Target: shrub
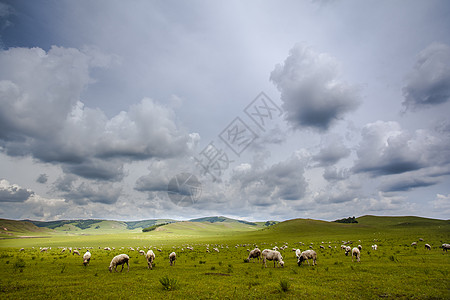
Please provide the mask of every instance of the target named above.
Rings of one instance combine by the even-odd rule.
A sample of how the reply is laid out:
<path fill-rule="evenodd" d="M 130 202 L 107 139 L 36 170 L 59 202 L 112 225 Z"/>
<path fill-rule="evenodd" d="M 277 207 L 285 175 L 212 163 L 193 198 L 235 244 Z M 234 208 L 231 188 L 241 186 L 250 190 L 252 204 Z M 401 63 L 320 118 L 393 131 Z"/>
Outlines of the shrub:
<path fill-rule="evenodd" d="M 159 280 L 162 285 L 164 290 L 168 290 L 168 291 L 176 289 L 178 285 L 178 281 L 174 278 L 169 278 L 166 274 L 166 276 L 160 278 Z"/>

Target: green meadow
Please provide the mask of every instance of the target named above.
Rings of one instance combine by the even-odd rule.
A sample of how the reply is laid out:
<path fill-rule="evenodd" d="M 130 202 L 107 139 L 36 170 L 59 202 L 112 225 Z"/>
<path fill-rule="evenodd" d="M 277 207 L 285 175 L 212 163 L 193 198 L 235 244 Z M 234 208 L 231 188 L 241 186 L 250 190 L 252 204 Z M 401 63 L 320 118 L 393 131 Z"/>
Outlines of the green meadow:
<path fill-rule="evenodd" d="M 65 228 L 48 229 L 6 220 L 0 222 L 3 228 L 9 227 L 7 232 L 0 241 L 0 262 L 2 269 L 0 280 L 0 298 L 5 299 L 100 299 L 121 298 L 142 299 L 181 298 L 204 299 L 323 299 L 331 297 L 339 297 L 345 299 L 376 299 L 380 298 L 421 299 L 450 299 L 450 252 L 444 252 L 439 246 L 450 241 L 450 221 L 411 217 L 386 217 L 364 216 L 357 219 L 358 223 L 346 224 L 306 219 L 295 219 L 268 226 L 263 223 L 248 224 L 226 220 L 215 222 L 178 222 L 159 227 L 154 231 L 142 232 L 142 228 L 127 229 L 116 225 L 115 221 L 103 221 L 81 230 L 64 223 Z M 273 262 L 267 262 L 267 269 L 258 261 L 245 262 L 249 251 L 257 246 L 261 249 L 286 246 L 286 250 L 280 250 L 286 267 L 274 267 Z M 108 267 L 112 257 L 123 252 L 130 256 L 130 272 L 109 273 Z M 316 267 L 305 263 L 298 267 L 293 249 L 307 250 L 311 247 L 317 252 L 318 258 Z M 346 256 L 339 246 L 348 241 L 352 241 L 351 247 L 362 246 L 361 263 L 353 262 L 351 256 Z M 149 270 L 144 256 L 138 253 L 137 248 L 147 251 L 150 247 L 156 254 L 153 270 Z M 82 256 L 86 251 L 88 247 L 93 256 L 88 267 L 82 265 Z M 169 265 L 168 255 L 173 251 L 178 254 L 174 267 Z M 68 247 L 79 248 L 80 256 L 61 250 Z M 40 247 L 52 247 L 46 252 L 40 252 Z M 425 242 L 432 246 L 431 250 L 424 249 Z M 371 249 L 373 244 L 378 244 L 378 250 Z M 107 251 L 103 247 L 109 247 L 115 250 Z M 411 242 L 417 242 L 417 246 L 411 246 Z"/>

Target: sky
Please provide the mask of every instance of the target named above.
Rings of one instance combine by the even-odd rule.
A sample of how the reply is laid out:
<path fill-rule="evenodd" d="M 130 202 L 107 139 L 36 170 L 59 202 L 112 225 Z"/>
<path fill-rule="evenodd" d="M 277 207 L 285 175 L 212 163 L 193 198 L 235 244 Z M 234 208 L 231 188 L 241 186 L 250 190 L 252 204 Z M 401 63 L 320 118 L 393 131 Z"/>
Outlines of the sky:
<path fill-rule="evenodd" d="M 99 218 L 125 221 L 160 218 L 185 219 L 218 215 L 254 221 L 308 218 L 327 220 L 366 215 L 411 215 L 443 219 L 450 218 L 450 5 L 446 0 L 410 1 L 305 0 L 301 1 L 182 1 L 0 0 L 0 218 L 46 220 Z"/>

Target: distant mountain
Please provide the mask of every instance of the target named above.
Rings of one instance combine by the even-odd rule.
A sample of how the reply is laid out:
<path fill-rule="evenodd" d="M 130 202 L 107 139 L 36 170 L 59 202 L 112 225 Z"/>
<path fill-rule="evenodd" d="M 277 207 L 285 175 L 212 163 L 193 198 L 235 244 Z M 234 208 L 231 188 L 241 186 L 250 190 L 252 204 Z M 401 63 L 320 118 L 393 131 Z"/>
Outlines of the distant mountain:
<path fill-rule="evenodd" d="M 192 219 L 188 221 L 193 222 L 207 222 L 211 223 L 222 222 L 236 222 L 243 223 L 243 224 L 255 226 L 258 225 L 257 223 L 234 219 L 221 216 L 215 216 L 211 217 L 207 217 Z"/>
<path fill-rule="evenodd" d="M 31 222 L 26 220 L 21 221 L 4 219 L 0 219 L 0 237 L 9 237 L 26 234 L 29 235 L 40 235 L 53 232 L 51 229 L 45 228 L 41 228 L 37 226 Z"/>

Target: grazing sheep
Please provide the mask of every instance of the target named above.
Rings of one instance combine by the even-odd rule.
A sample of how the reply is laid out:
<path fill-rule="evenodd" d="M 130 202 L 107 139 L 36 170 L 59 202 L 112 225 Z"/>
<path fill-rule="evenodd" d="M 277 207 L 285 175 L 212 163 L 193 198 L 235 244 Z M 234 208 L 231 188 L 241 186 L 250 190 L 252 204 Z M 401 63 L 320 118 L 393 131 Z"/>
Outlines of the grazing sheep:
<path fill-rule="evenodd" d="M 424 246 L 427 250 L 431 250 L 431 246 L 429 244 L 425 244 Z"/>
<path fill-rule="evenodd" d="M 91 257 L 91 254 L 88 249 L 87 251 L 83 256 L 83 262 L 84 266 L 88 265 L 90 261 Z"/>
<path fill-rule="evenodd" d="M 150 269 L 152 269 L 152 265 L 155 258 L 155 255 L 153 251 L 152 250 L 148 250 L 148 252 L 147 252 L 145 257 L 146 257 L 147 262 L 149 270 Z"/>
<path fill-rule="evenodd" d="M 254 258 L 257 258 L 259 262 L 261 254 L 261 250 L 257 248 L 256 248 L 252 250 L 251 250 L 247 259 L 249 262 L 251 258 L 252 259 L 254 263 Z"/>
<path fill-rule="evenodd" d="M 22 248 L 18 251 L 20 252 L 25 251 L 25 250 L 26 249 Z"/>
<path fill-rule="evenodd" d="M 351 251 L 351 247 L 349 246 L 348 245 L 345 249 L 345 254 L 347 257 L 350 251 Z"/>
<path fill-rule="evenodd" d="M 372 249 L 375 250 L 377 250 L 378 247 L 375 243 L 373 246 L 372 244 Z"/>
<path fill-rule="evenodd" d="M 63 248 L 61 252 L 62 253 L 64 253 L 66 250 L 66 248 Z"/>
<path fill-rule="evenodd" d="M 40 252 L 46 252 L 49 250 L 47 249 L 49 248 L 45 247 L 41 249 Z"/>
<path fill-rule="evenodd" d="M 450 248 L 450 244 L 445 243 L 440 246 L 444 249 L 442 250 L 447 252 Z"/>
<path fill-rule="evenodd" d="M 423 238 L 419 238 L 419 241 L 424 241 L 424 239 Z"/>
<path fill-rule="evenodd" d="M 112 251 L 111 250 L 109 247 L 105 247 L 104 250 L 108 251 Z"/>
<path fill-rule="evenodd" d="M 414 242 L 410 245 L 413 246 L 417 246 L 417 242 Z"/>
<path fill-rule="evenodd" d="M 298 266 L 300 266 L 302 262 L 306 260 L 308 263 L 309 266 L 309 259 L 312 259 L 313 261 L 313 266 L 316 265 L 317 253 L 313 250 L 307 250 L 302 252 L 298 259 L 298 263 L 297 261 Z"/>
<path fill-rule="evenodd" d="M 283 259 L 280 252 L 276 251 L 277 250 L 264 249 L 262 252 L 263 262 L 265 267 L 267 267 L 266 262 L 266 260 L 274 261 L 274 266 L 279 263 L 280 267 L 284 267 L 284 264 Z"/>
<path fill-rule="evenodd" d="M 219 253 L 220 252 L 218 248 L 213 248 L 213 250 Z"/>
<path fill-rule="evenodd" d="M 75 249 L 74 249 L 72 253 L 74 255 L 75 254 L 80 255 L 79 251 Z"/>
<path fill-rule="evenodd" d="M 322 245 L 320 245 L 320 249 L 324 249 L 326 248 Z"/>
<path fill-rule="evenodd" d="M 139 254 L 141 255 L 145 255 L 145 251 L 141 250 L 139 250 Z"/>
<path fill-rule="evenodd" d="M 121 254 L 116 256 L 111 260 L 111 262 L 109 268 L 109 270 L 111 273 L 114 267 L 115 272 L 117 272 L 117 267 L 118 265 L 122 265 L 121 273 L 123 271 L 124 265 L 126 262 L 128 269 L 128 273 L 129 271 L 129 256 L 125 254 Z"/>
<path fill-rule="evenodd" d="M 362 251 L 362 247 L 363 246 L 359 245 L 356 247 L 361 251 Z"/>
<path fill-rule="evenodd" d="M 175 252 L 171 252 L 169 255 L 170 266 L 173 266 L 171 265 L 175 264 L 176 257 L 176 253 Z"/>
<path fill-rule="evenodd" d="M 356 247 L 352 249 L 352 261 L 353 263 L 353 258 L 356 257 L 358 263 L 359 261 L 360 263 L 360 250 Z"/>

